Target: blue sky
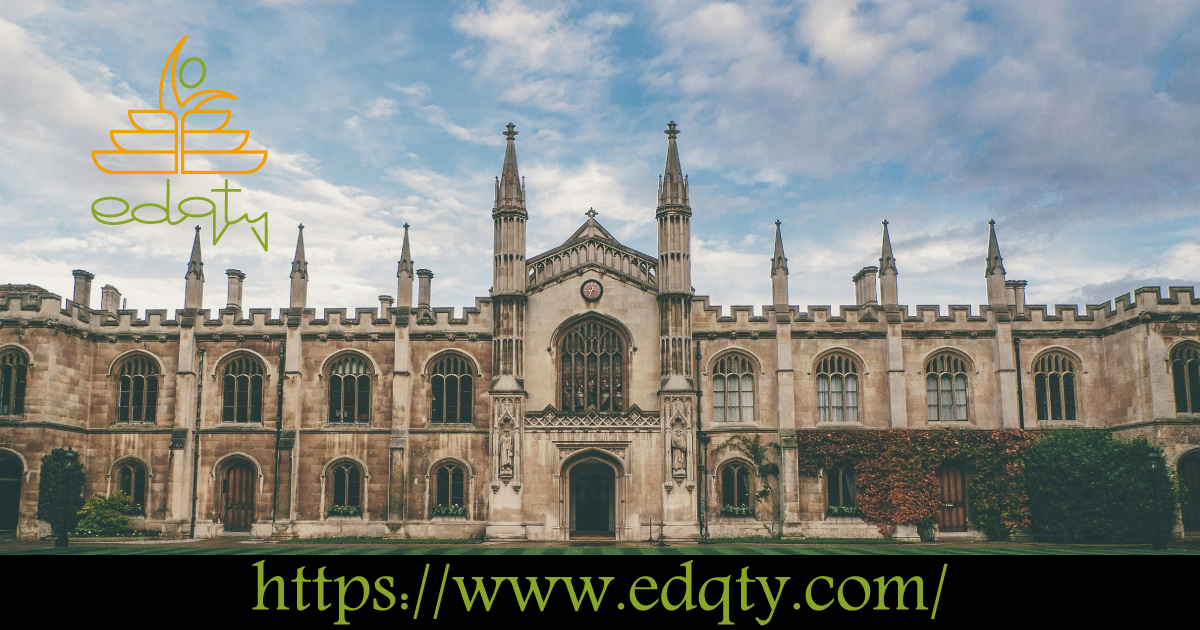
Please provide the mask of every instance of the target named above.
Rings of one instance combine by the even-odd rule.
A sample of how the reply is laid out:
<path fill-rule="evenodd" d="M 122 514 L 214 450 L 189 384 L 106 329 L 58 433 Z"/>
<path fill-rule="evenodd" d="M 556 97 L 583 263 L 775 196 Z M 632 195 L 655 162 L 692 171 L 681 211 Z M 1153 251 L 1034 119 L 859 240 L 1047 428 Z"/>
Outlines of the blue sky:
<path fill-rule="evenodd" d="M 116 285 L 132 308 L 180 308 L 193 224 L 102 226 L 90 216 L 91 201 L 106 196 L 162 203 L 166 175 L 104 175 L 91 164 L 90 150 L 108 148 L 108 130 L 128 128 L 125 111 L 156 103 L 159 71 L 177 40 L 188 34 L 182 57 L 201 57 L 207 69 L 204 86 L 237 94 L 231 127 L 251 129 L 251 147 L 271 152 L 258 173 L 231 176 L 234 214 L 269 212 L 270 249 L 263 253 L 244 224 L 233 226 L 217 246 L 205 241 L 206 308 L 225 306 L 225 268 L 245 271 L 247 307 L 287 306 L 287 277 L 298 222 L 305 223 L 312 308 L 371 306 L 379 294 L 393 294 L 403 223 L 410 223 L 417 266 L 434 270 L 433 305 L 467 307 L 490 288 L 492 184 L 502 165 L 504 124 L 516 123 L 518 156 L 528 191 L 530 256 L 563 242 L 595 207 L 603 224 L 626 244 L 653 255 L 655 190 L 665 155 L 665 123 L 678 122 L 681 159 L 692 185 L 693 285 L 717 304 L 767 304 L 773 221 L 782 219 L 794 305 L 852 303 L 851 275 L 877 262 L 882 220 L 888 219 L 899 268 L 902 304 L 978 304 L 985 301 L 983 278 L 988 219 L 995 218 L 1009 279 L 1028 279 L 1030 303 L 1097 303 L 1147 284 L 1198 284 L 1200 264 L 1200 6 L 1193 2 L 670 2 L 552 3 L 516 0 L 476 3 L 306 2 L 25 2 L 0 4 L 0 282 L 33 283 L 70 297 L 72 268 L 96 273 L 95 308 L 101 284 Z M 220 176 L 173 175 L 172 200 L 220 187 Z"/>

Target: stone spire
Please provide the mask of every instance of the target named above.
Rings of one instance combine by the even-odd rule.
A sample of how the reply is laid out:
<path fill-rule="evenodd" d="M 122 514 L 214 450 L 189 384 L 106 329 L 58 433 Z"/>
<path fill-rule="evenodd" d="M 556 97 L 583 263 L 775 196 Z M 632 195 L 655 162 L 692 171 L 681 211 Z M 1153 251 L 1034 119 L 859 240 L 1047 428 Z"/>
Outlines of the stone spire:
<path fill-rule="evenodd" d="M 292 264 L 290 276 L 291 280 L 290 303 L 290 309 L 304 309 L 306 304 L 308 277 L 308 264 L 306 258 L 303 237 L 304 227 L 301 223 L 298 227 L 298 237 L 295 255 Z"/>
<path fill-rule="evenodd" d="M 400 309 L 401 317 L 407 317 L 412 305 L 412 289 L 414 277 L 414 266 L 410 251 L 409 224 L 405 223 L 404 228 L 404 235 L 401 258 L 398 262 L 397 279 L 397 297 L 396 308 Z"/>
<path fill-rule="evenodd" d="M 881 303 L 886 306 L 898 304 L 898 283 L 897 278 L 898 272 L 893 254 L 888 228 L 888 221 L 883 220 L 883 236 L 881 254 L 879 261 L 879 278 Z"/>
<path fill-rule="evenodd" d="M 525 190 L 518 172 L 515 144 L 515 126 L 509 122 L 503 135 L 507 138 L 506 150 L 502 173 L 496 184 L 496 199 L 492 215 L 494 223 L 494 258 L 492 296 L 494 358 L 492 392 L 523 392 L 524 327 L 527 277 L 526 260 L 526 223 L 528 219 L 525 203 Z"/>
<path fill-rule="evenodd" d="M 204 277 L 200 243 L 200 227 L 196 225 L 194 240 L 185 278 L 185 309 L 202 309 Z"/>
<path fill-rule="evenodd" d="M 787 313 L 788 307 L 788 284 L 787 279 L 788 275 L 787 258 L 785 257 L 781 234 L 781 221 L 775 221 L 776 229 L 774 255 L 772 259 L 771 276 L 772 282 L 773 302 L 776 313 Z"/>
<path fill-rule="evenodd" d="M 515 137 L 519 134 L 515 130 L 515 125 L 511 122 L 506 126 L 507 131 L 503 134 L 507 139 L 507 144 L 502 173 L 496 184 L 496 198 L 493 212 L 510 211 L 515 211 L 525 215 L 525 193 L 523 181 L 519 175 L 515 147 Z"/>
<path fill-rule="evenodd" d="M 994 307 L 1006 307 L 1008 303 L 1006 292 L 1006 272 L 1003 265 L 1003 261 L 999 251 L 998 241 L 995 230 L 995 220 L 989 220 L 989 240 L 985 274 L 985 278 L 987 287 L 988 303 Z"/>
<path fill-rule="evenodd" d="M 689 206 L 687 180 L 682 174 L 676 141 L 676 137 L 679 133 L 676 125 L 672 120 L 664 132 L 669 138 L 664 174 L 660 181 L 659 200 L 659 207 L 670 206 Z"/>
<path fill-rule="evenodd" d="M 660 391 L 683 391 L 692 389 L 693 362 L 690 313 L 692 293 L 690 270 L 690 211 L 687 180 L 682 175 L 676 141 L 679 132 L 673 120 L 664 132 L 669 137 L 665 170 L 659 189 L 659 203 L 656 213 L 658 228 L 658 260 L 657 275 L 660 318 L 660 365 L 662 384 Z"/>

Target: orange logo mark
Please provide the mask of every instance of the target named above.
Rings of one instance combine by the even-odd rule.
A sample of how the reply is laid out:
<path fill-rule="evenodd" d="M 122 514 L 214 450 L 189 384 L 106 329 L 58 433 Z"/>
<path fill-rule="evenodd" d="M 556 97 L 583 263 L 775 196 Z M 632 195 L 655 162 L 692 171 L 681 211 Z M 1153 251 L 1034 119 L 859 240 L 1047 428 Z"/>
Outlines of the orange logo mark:
<path fill-rule="evenodd" d="M 158 92 L 158 109 L 128 110 L 128 117 L 134 130 L 110 130 L 110 138 L 116 150 L 92 150 L 93 162 L 101 171 L 112 174 L 247 174 L 256 172 L 266 164 L 267 150 L 244 150 L 249 138 L 249 130 L 225 129 L 232 115 L 231 109 L 201 109 L 204 105 L 215 99 L 224 98 L 237 101 L 237 96 L 222 90 L 205 90 L 194 93 L 181 101 L 177 83 L 188 89 L 197 88 L 203 81 L 207 72 L 203 61 L 195 57 L 185 60 L 176 72 L 178 54 L 187 39 L 186 34 L 174 48 L 163 67 Z M 257 165 L 249 169 L 216 169 L 211 162 L 192 169 L 187 166 L 187 156 L 249 156 L 257 160 Z M 195 99 L 200 98 L 180 116 L 163 106 L 163 92 L 169 71 L 171 79 L 171 92 L 178 107 L 183 110 Z M 190 85 L 182 78 L 183 70 L 192 62 L 199 62 L 202 73 L 200 79 Z M 139 164 L 132 166 L 123 165 L 107 168 L 100 163 L 99 156 L 121 156 Z M 158 156 L 171 155 L 174 159 L 172 169 L 152 168 L 147 166 L 166 166 L 162 158 L 144 156 Z M 205 118 L 215 114 L 224 116 L 218 124 L 205 126 Z M 142 119 L 145 126 L 134 119 L 136 114 Z M 236 142 L 238 146 L 231 148 L 225 148 Z M 169 139 L 170 148 L 163 148 Z"/>

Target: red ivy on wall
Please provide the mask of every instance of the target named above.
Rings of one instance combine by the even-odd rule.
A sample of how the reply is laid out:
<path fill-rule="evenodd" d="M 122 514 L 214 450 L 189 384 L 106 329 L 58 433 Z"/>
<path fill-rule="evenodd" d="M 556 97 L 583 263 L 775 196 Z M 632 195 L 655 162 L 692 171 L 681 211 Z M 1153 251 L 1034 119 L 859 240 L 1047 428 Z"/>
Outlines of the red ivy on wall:
<path fill-rule="evenodd" d="M 892 535 L 897 524 L 917 524 L 936 518 L 941 501 L 937 469 L 945 463 L 952 462 L 963 466 L 970 475 L 968 498 L 971 520 L 991 538 L 1001 538 L 1012 528 L 1029 526 L 1029 514 L 1020 457 L 1034 442 L 1034 435 L 1025 431 L 939 430 L 846 430 L 797 432 L 799 474 L 815 476 L 820 469 L 846 463 L 853 464 L 857 478 L 858 506 L 865 520 L 877 526 L 884 535 Z"/>

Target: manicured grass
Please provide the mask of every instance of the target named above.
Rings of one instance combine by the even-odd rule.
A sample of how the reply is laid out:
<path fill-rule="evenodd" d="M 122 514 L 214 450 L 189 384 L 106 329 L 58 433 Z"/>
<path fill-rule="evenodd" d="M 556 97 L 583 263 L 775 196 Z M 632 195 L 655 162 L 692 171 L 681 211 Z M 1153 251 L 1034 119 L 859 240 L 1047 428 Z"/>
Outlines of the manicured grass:
<path fill-rule="evenodd" d="M 318 539 L 284 542 L 211 540 L 165 544 L 88 543 L 75 540 L 67 550 L 54 549 L 52 541 L 34 542 L 11 542 L 0 544 L 0 554 L 61 555 L 249 555 L 453 555 L 668 555 L 691 556 L 720 555 L 906 555 L 941 556 L 998 555 L 1200 555 L 1200 545 L 1192 543 L 1175 543 L 1166 551 L 1153 551 L 1149 545 L 1072 545 L 1029 543 L 939 543 L 935 544 L 899 543 L 883 544 L 858 541 L 852 543 L 830 544 L 826 541 L 801 544 L 757 543 L 654 546 L 644 543 L 639 545 L 575 546 L 559 543 L 481 544 L 477 541 L 435 543 L 431 541 L 355 540 L 354 544 L 332 543 Z"/>

